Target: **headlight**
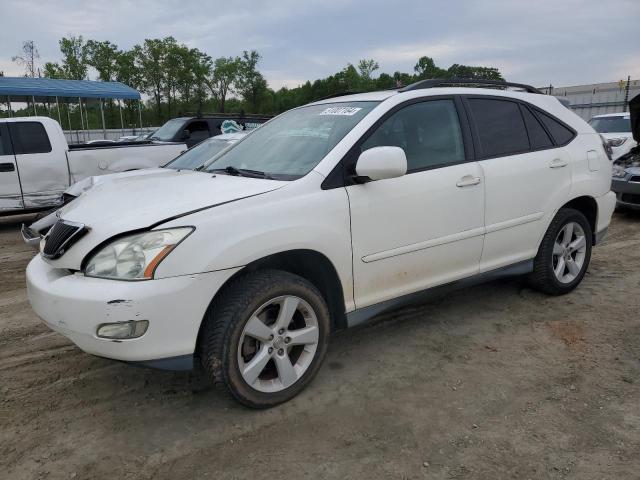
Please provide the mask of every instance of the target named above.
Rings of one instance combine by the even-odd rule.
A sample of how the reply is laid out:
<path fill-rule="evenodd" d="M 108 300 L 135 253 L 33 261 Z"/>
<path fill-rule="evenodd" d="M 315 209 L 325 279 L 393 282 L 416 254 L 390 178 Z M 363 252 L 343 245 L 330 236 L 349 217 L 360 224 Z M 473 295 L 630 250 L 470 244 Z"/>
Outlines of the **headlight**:
<path fill-rule="evenodd" d="M 194 230 L 191 226 L 159 230 L 155 230 L 120 238 L 107 245 L 91 257 L 86 266 L 84 272 L 86 276 L 104 278 L 126 280 L 145 280 L 152 279 L 155 270 L 159 263 L 187 236 Z"/>
<path fill-rule="evenodd" d="M 626 176 L 626 173 L 625 168 L 615 163 L 612 167 L 612 176 L 615 178 L 621 178 Z"/>
<path fill-rule="evenodd" d="M 627 138 L 626 137 L 623 137 L 619 138 L 612 138 L 608 140 L 609 145 L 613 147 L 619 147 L 623 145 L 627 140 Z"/>

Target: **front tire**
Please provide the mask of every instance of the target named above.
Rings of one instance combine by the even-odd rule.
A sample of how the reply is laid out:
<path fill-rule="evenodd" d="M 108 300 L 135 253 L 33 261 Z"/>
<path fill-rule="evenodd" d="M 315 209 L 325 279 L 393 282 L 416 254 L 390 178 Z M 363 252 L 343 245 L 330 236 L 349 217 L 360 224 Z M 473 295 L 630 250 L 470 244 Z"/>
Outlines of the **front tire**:
<path fill-rule="evenodd" d="M 311 381 L 319 369 L 326 353 L 330 330 L 330 318 L 328 308 L 321 294 L 311 283 L 299 276 L 276 270 L 266 270 L 246 274 L 233 281 L 209 307 L 199 339 L 198 349 L 202 365 L 207 374 L 215 383 L 220 384 L 239 402 L 251 408 L 266 408 L 288 401 L 302 391 Z"/>
<path fill-rule="evenodd" d="M 530 285 L 535 289 L 550 295 L 562 295 L 570 292 L 576 288 L 585 275 L 590 261 L 592 248 L 592 230 L 588 221 L 584 214 L 577 210 L 569 208 L 562 208 L 551 223 L 542 241 L 537 255 L 534 260 L 534 269 L 529 278 Z"/>

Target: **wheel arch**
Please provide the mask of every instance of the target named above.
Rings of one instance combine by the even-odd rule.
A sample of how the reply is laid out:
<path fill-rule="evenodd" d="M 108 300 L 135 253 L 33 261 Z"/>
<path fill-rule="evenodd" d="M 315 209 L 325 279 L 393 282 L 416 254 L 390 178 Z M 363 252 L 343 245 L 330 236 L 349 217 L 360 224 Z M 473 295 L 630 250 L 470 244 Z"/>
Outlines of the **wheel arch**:
<path fill-rule="evenodd" d="M 336 269 L 331 261 L 323 254 L 317 251 L 308 249 L 295 249 L 272 254 L 253 261 L 245 266 L 229 278 L 216 293 L 211 302 L 215 302 L 226 288 L 239 277 L 260 270 L 280 270 L 300 276 L 314 285 L 320 292 L 327 303 L 331 317 L 332 331 L 341 330 L 347 328 L 345 304 L 342 283 Z M 202 322 L 197 337 L 200 338 L 204 322 Z"/>
<path fill-rule="evenodd" d="M 579 211 L 584 214 L 588 221 L 592 231 L 592 244 L 596 245 L 596 235 L 598 215 L 598 205 L 594 197 L 583 195 L 585 196 L 580 196 L 573 199 L 564 204 L 559 210 L 566 208 L 571 208 Z"/>

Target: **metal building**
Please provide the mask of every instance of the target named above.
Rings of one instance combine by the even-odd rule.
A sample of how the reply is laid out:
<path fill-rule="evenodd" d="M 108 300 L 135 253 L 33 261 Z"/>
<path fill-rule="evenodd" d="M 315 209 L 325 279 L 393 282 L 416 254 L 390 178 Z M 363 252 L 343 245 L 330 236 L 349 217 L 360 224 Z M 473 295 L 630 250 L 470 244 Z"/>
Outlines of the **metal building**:
<path fill-rule="evenodd" d="M 584 119 L 587 120 L 596 115 L 628 111 L 628 101 L 636 96 L 640 94 L 640 80 L 623 80 L 616 82 L 594 84 L 562 87 L 555 87 L 551 86 L 540 88 L 544 93 L 551 94 L 557 97 L 564 97 L 570 101 L 570 108 L 576 113 Z"/>

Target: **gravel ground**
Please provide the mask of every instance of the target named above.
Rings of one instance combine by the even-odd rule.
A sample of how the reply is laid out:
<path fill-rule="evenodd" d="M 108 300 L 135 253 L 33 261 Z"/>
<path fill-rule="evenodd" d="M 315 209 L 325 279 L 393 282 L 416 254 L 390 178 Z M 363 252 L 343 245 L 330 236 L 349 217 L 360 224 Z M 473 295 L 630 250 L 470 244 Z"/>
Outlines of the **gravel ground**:
<path fill-rule="evenodd" d="M 528 289 L 522 280 L 499 281 L 451 294 L 430 303 L 384 315 L 372 324 L 337 335 L 332 341 L 325 364 L 309 389 L 288 404 L 266 411 L 251 411 L 239 406 L 195 374 L 166 372 L 137 368 L 87 355 L 39 321 L 28 305 L 23 272 L 33 253 L 19 240 L 19 218 L 0 219 L 0 477 L 14 480 L 39 478 L 56 479 L 298 478 L 497 479 L 640 479 L 640 215 L 615 214 L 607 241 L 595 250 L 590 268 L 581 286 L 569 296 L 551 298 Z"/>

